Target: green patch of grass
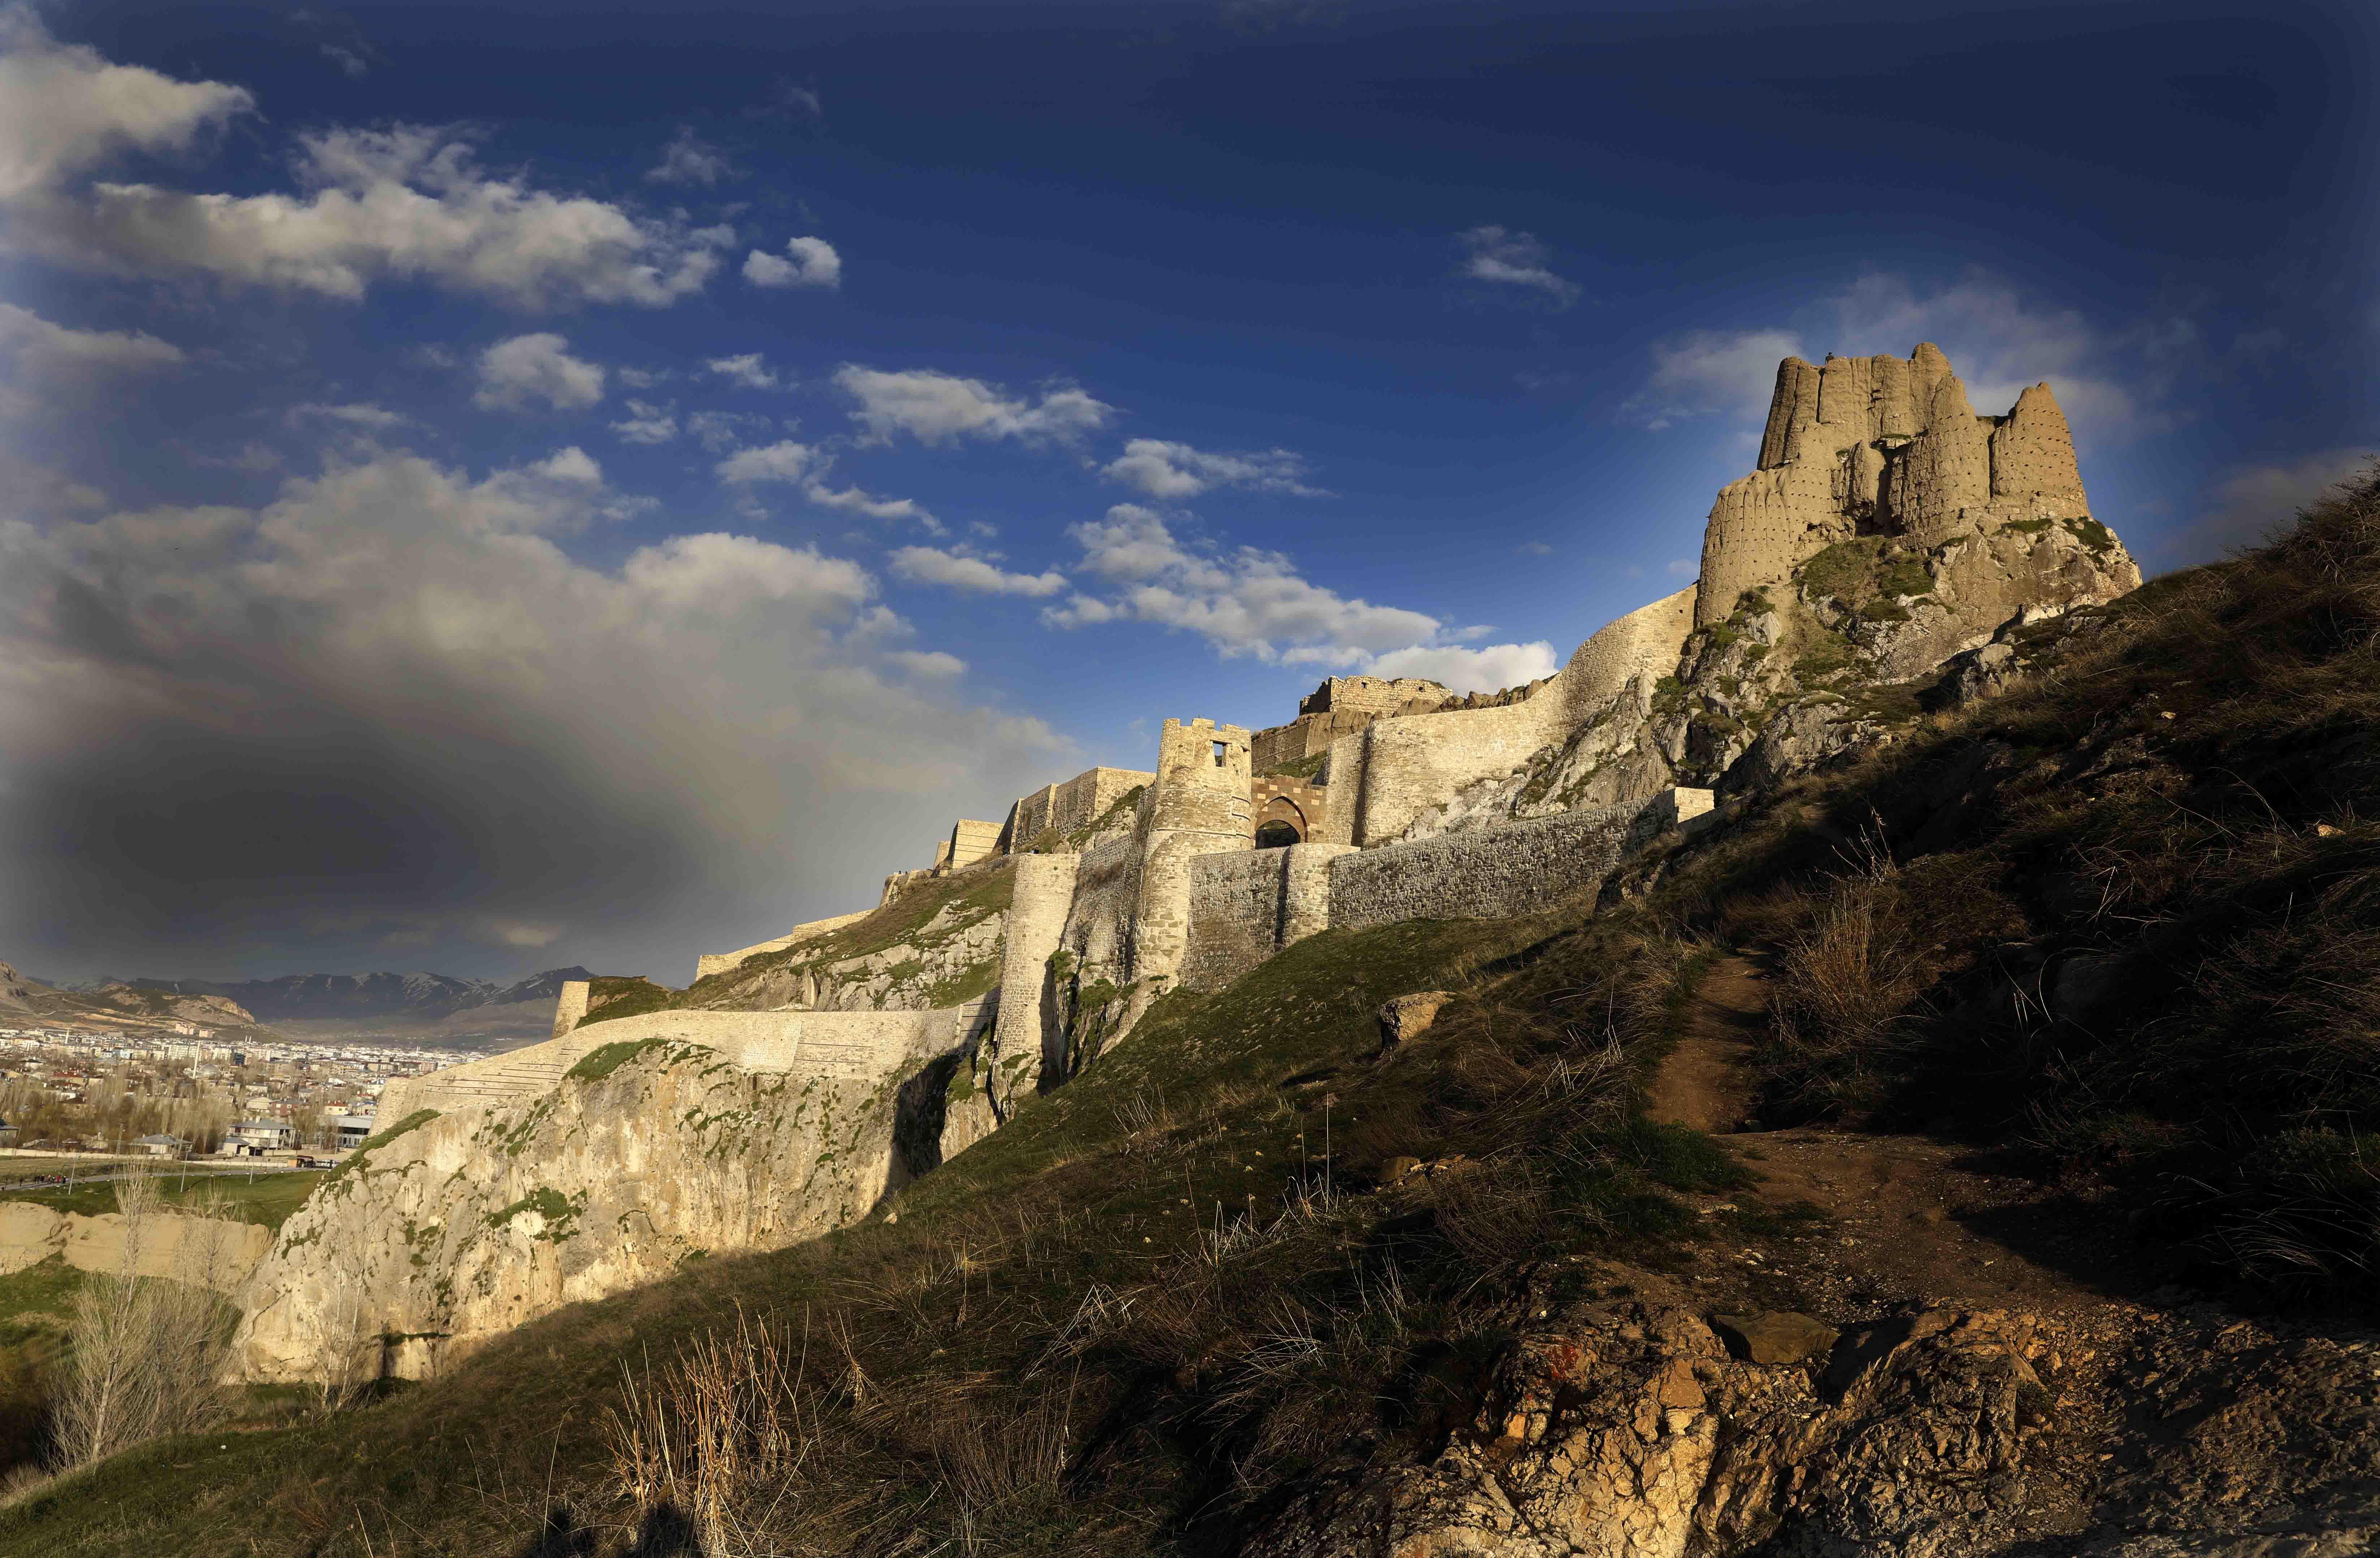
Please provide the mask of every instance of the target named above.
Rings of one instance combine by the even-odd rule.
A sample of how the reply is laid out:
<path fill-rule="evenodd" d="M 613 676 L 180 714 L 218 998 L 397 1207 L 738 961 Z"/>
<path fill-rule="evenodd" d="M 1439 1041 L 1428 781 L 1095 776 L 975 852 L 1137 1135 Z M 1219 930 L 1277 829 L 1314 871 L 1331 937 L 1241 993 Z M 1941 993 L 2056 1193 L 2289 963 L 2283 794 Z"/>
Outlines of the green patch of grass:
<path fill-rule="evenodd" d="M 1322 751 L 1278 763 L 1263 771 L 1257 777 L 1305 779 L 1313 777 L 1328 761 L 1329 753 L 1327 749 Z"/>
<path fill-rule="evenodd" d="M 661 1038 L 650 1038 L 641 1041 L 625 1041 L 604 1044 L 582 1056 L 565 1074 L 566 1077 L 582 1081 L 601 1080 L 650 1049 L 665 1044 L 669 1041 Z"/>
<path fill-rule="evenodd" d="M 581 1028 L 600 1022 L 649 1014 L 671 1008 L 682 993 L 641 977 L 599 977 L 589 981 L 589 1008 L 576 1026 Z M 746 959 L 747 966 L 756 959 Z"/>
<path fill-rule="evenodd" d="M 561 1243 L 576 1235 L 577 1219 L 584 1209 L 587 1195 L 582 1191 L 567 1198 L 551 1187 L 541 1187 L 505 1207 L 483 1215 L 487 1227 L 500 1229 L 525 1213 L 535 1213 L 543 1219 L 544 1227 L 533 1237 L 545 1242 Z"/>
<path fill-rule="evenodd" d="M 2091 517 L 2067 517 L 2063 522 L 2065 528 L 2095 554 L 2103 554 L 2112 549 L 2117 543 L 2114 535 L 2105 525 Z"/>
<path fill-rule="evenodd" d="M 329 1175 L 314 1171 L 296 1170 L 255 1174 L 252 1179 L 240 1170 L 211 1169 L 177 1174 L 169 1170 L 156 1177 L 160 1197 L 166 1210 L 218 1208 L 223 1215 L 255 1225 L 277 1229 Z M 117 1211 L 116 1184 L 105 1182 L 67 1188 L 30 1188 L 7 1192 L 5 1199 L 29 1201 L 63 1213 L 96 1216 Z"/>

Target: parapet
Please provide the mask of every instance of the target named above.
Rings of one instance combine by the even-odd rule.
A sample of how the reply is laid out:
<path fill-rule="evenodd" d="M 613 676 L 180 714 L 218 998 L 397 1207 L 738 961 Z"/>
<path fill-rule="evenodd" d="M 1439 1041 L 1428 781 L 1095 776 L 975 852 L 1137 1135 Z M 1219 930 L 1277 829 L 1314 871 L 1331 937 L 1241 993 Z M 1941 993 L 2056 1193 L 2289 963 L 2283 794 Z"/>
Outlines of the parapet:
<path fill-rule="evenodd" d="M 1387 678 L 1363 676 L 1328 678 L 1310 695 L 1299 702 L 1300 716 L 1336 711 L 1362 713 L 1378 717 L 1433 711 L 1453 696 L 1450 688 L 1426 678 Z"/>

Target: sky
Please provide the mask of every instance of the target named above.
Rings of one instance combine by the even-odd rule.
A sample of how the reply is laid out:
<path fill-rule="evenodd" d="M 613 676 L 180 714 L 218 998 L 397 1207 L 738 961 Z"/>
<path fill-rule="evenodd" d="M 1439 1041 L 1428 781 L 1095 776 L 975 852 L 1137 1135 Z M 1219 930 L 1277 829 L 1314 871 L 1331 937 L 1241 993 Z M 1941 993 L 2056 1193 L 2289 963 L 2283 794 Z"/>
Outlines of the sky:
<path fill-rule="evenodd" d="M 1420 675 L 1471 691 L 1547 676 L 1601 623 L 1690 581 L 1713 493 L 1750 469 L 1779 359 L 1945 347 L 1984 411 L 2046 380 L 2070 414 L 2094 507 L 2154 574 L 2245 545 L 2379 448 L 2372 115 L 2380 17 L 2350 0 L 1645 4 L 1283 0 L 786 3 L 0 4 L 0 956 L 39 975 L 236 978 L 404 967 L 494 978 L 574 963 L 685 983 L 695 957 L 873 903 L 886 872 L 929 864 L 937 834 L 1095 763 L 1147 767 L 1164 717 L 1277 724 L 1329 674 Z"/>

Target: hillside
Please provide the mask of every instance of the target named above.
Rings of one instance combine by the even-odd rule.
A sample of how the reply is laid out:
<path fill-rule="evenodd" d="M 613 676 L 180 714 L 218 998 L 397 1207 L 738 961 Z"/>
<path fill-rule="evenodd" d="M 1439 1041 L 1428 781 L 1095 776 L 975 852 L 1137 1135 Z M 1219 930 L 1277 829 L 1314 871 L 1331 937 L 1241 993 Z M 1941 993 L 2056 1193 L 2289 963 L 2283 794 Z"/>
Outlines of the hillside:
<path fill-rule="evenodd" d="M 27 1021 L 142 1031 L 184 1022 L 220 1030 L 220 1035 L 270 1037 L 270 1033 L 247 1008 L 222 994 L 162 991 L 106 980 L 84 989 L 68 990 L 29 979 L 6 963 L 0 963 L 0 1017 L 14 1016 Z"/>
<path fill-rule="evenodd" d="M 1859 734 L 1815 771 L 1724 796 L 1716 823 L 1640 851 L 1599 895 L 1508 919 L 1415 921 L 1310 935 L 1219 991 L 1166 993 L 1129 1038 L 853 1227 L 789 1249 L 688 1259 L 665 1281 L 551 1314 L 370 1406 L 310 1423 L 150 1445 L 0 1512 L 0 1552 L 706 1552 L 2118 1554 L 2363 1552 L 2380 1537 L 2380 1403 L 2368 1317 L 2380 1198 L 2367 1122 L 2380 1095 L 2380 481 L 2329 500 L 2265 551 L 2029 626 L 1910 680 L 1853 688 Z M 671 1076 L 667 1046 L 638 1044 L 562 1084 L 565 1103 Z M 1452 992 L 1426 1031 L 1384 1032 L 1381 1003 L 1425 990 Z"/>
<path fill-rule="evenodd" d="M 583 968 L 552 969 L 511 983 L 425 973 L 309 974 L 245 981 L 133 980 L 132 989 L 235 1002 L 292 1037 L 321 1041 L 414 1038 L 501 1048 L 547 1036 L 555 999 L 563 981 L 589 977 Z"/>

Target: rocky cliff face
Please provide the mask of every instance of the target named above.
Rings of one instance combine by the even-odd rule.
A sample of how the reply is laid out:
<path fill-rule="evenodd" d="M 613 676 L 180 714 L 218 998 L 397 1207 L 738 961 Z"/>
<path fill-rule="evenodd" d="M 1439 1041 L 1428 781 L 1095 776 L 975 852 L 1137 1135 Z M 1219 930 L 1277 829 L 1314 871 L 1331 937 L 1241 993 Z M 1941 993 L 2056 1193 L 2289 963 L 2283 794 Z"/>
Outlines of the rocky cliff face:
<path fill-rule="evenodd" d="M 1445 1447 L 1427 1463 L 1366 1479 L 1324 1479 L 1245 1549 L 1253 1558 L 1423 1558 L 1492 1553 L 1503 1558 L 1669 1558 L 1741 1552 L 1949 1558 L 1985 1552 L 2087 1552 L 2107 1558 L 2369 1552 L 2380 1534 L 2380 1398 L 2359 1348 L 2244 1322 L 2120 1310 L 2091 1320 L 1956 1306 L 1934 1306 L 1841 1333 L 1798 1315 L 1742 1316 L 1716 1327 L 1687 1304 L 1585 1304 L 1544 1316 L 1509 1348 L 1474 1417 L 1450 1426 Z"/>
<path fill-rule="evenodd" d="M 235 1356 L 245 1377 L 261 1382 L 434 1372 L 441 1359 L 560 1306 L 653 1281 L 711 1251 L 775 1248 L 822 1234 L 866 1214 L 881 1197 L 986 1132 L 991 1124 L 967 1055 L 956 1053 L 874 1082 L 746 1071 L 697 1046 L 655 1041 L 596 1050 L 548 1096 L 524 1105 L 397 1120 L 334 1174 L 284 1226 L 244 1294 Z"/>
<path fill-rule="evenodd" d="M 1731 613 L 1687 637 L 1674 676 L 1636 681 L 1562 742 L 1544 749 L 1515 772 L 1470 785 L 1444 811 L 1417 819 L 1410 837 L 1642 798 L 1673 785 L 1751 792 L 1886 736 L 1879 716 L 1913 710 L 1964 657 L 2034 622 L 2116 598 L 2139 586 L 2138 568 L 2113 533 L 2087 517 L 2020 522 L 1929 545 L 1900 536 L 1853 537 L 1829 546 L 1796 567 L 1783 583 L 1744 592 Z"/>

